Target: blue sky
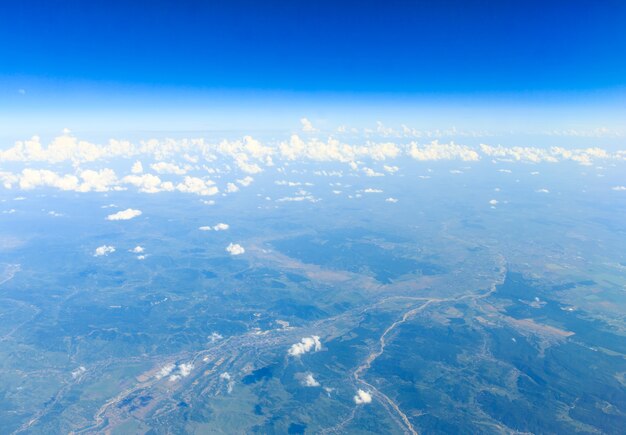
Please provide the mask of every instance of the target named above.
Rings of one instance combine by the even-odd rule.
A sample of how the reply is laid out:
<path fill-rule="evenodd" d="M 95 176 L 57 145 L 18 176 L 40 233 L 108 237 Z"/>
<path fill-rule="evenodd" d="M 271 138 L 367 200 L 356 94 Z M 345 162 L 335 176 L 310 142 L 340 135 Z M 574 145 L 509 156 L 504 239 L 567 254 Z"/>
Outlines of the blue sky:
<path fill-rule="evenodd" d="M 21 1 L 0 5 L 0 111 L 5 129 L 54 128 L 57 123 L 86 129 L 127 128 L 178 128 L 195 129 L 242 126 L 247 123 L 255 127 L 284 127 L 306 115 L 324 122 L 329 118 L 344 115 L 336 123 L 369 122 L 375 119 L 456 124 L 475 122 L 482 125 L 528 124 L 539 129 L 549 120 L 565 127 L 580 124 L 618 126 L 624 115 L 626 64 L 626 2 L 614 0 L 599 1 L 366 1 L 352 2 L 300 1 L 145 1 Z"/>

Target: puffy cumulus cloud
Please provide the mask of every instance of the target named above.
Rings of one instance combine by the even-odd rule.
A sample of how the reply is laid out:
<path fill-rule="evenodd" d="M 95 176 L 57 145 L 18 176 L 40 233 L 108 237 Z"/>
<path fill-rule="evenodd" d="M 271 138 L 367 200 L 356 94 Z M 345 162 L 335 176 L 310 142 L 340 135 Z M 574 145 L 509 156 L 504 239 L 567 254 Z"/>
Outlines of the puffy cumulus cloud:
<path fill-rule="evenodd" d="M 300 119 L 301 127 L 303 132 L 309 133 L 318 131 L 313 125 L 311 121 L 304 117 Z"/>
<path fill-rule="evenodd" d="M 245 253 L 245 249 L 239 244 L 236 244 L 230 243 L 225 249 L 229 254 L 235 256 L 240 255 Z"/>
<path fill-rule="evenodd" d="M 156 172 L 160 174 L 170 174 L 183 175 L 188 172 L 188 168 L 183 168 L 175 164 L 171 163 L 161 162 L 151 164 L 151 168 Z"/>
<path fill-rule="evenodd" d="M 251 184 L 254 180 L 252 177 L 248 176 L 245 177 L 237 180 L 237 183 L 244 187 L 247 187 L 251 185 Z"/>
<path fill-rule="evenodd" d="M 399 167 L 397 166 L 383 165 L 383 169 L 389 173 L 393 174 L 397 172 L 399 169 Z"/>
<path fill-rule="evenodd" d="M 377 172 L 371 168 L 365 167 L 364 166 L 363 171 L 367 177 L 381 177 L 385 175 L 382 173 Z"/>
<path fill-rule="evenodd" d="M 300 384 L 305 387 L 319 387 L 322 385 L 315 379 L 313 374 L 309 372 L 301 374 L 300 375 Z"/>
<path fill-rule="evenodd" d="M 77 164 L 87 162 L 92 162 L 106 157 L 117 156 L 123 156 L 127 157 L 135 153 L 133 145 L 127 141 L 120 141 L 112 139 L 105 145 L 99 145 L 86 141 L 80 140 L 70 135 L 68 130 L 64 134 L 53 139 L 51 143 L 46 146 L 42 145 L 40 137 L 34 136 L 29 140 L 21 141 L 17 141 L 14 146 L 6 150 L 0 152 L 0 161 L 44 162 L 53 163 L 58 163 L 67 161 Z"/>
<path fill-rule="evenodd" d="M 214 182 L 210 180 L 204 180 L 201 178 L 189 176 L 185 176 L 184 180 L 176 186 L 176 189 L 181 192 L 195 193 L 195 194 L 203 196 L 209 196 L 217 194 L 220 190 L 214 186 Z"/>
<path fill-rule="evenodd" d="M 236 184 L 232 183 L 227 183 L 226 192 L 229 193 L 239 192 L 239 188 Z"/>
<path fill-rule="evenodd" d="M 474 161 L 480 160 L 479 153 L 467 146 L 459 145 L 452 142 L 448 144 L 440 144 L 437 139 L 427 144 L 420 146 L 417 142 L 413 142 L 410 144 L 408 154 L 413 158 L 422 161 L 453 160 Z"/>
<path fill-rule="evenodd" d="M 556 162 L 559 160 L 555 157 L 550 155 L 550 152 L 544 149 L 529 147 L 516 147 L 490 146 L 485 144 L 481 144 L 480 147 L 481 152 L 487 156 L 501 160 L 520 161 L 524 161 L 536 163 L 543 162 Z"/>
<path fill-rule="evenodd" d="M 594 160 L 599 160 L 616 159 L 623 160 L 623 151 L 618 151 L 615 153 L 611 153 L 601 148 L 595 147 L 580 149 L 569 149 L 562 147 L 551 147 L 547 148 L 529 147 L 514 147 L 492 146 L 481 143 L 480 148 L 482 153 L 497 160 L 512 161 L 519 161 L 533 163 L 539 163 L 543 162 L 556 163 L 562 161 L 572 161 L 584 165 L 591 165 Z"/>
<path fill-rule="evenodd" d="M 368 404 L 372 402 L 372 397 L 371 393 L 367 392 L 359 388 L 356 394 L 353 398 L 354 402 L 358 405 L 364 404 Z"/>
<path fill-rule="evenodd" d="M 85 170 L 80 172 L 79 175 L 81 177 L 82 181 L 77 190 L 81 192 L 87 192 L 91 191 L 104 192 L 115 189 L 118 182 L 115 172 L 111 169 L 102 169 L 98 171 L 92 170 Z"/>
<path fill-rule="evenodd" d="M 565 160 L 588 164 L 598 159 L 611 159 L 626 160 L 625 150 L 612 152 L 596 147 L 573 149 L 561 147 L 542 148 L 532 147 L 507 147 L 482 144 L 478 147 L 470 147 L 453 143 L 440 143 L 436 140 L 421 145 L 414 141 L 407 144 L 398 144 L 390 141 L 374 142 L 368 141 L 361 145 L 350 144 L 331 136 L 324 140 L 308 136 L 304 139 L 294 133 L 288 141 L 281 141 L 264 143 L 248 135 L 236 140 L 224 140 L 214 143 L 201 138 L 166 139 L 162 140 L 150 139 L 136 143 L 112 139 L 105 143 L 99 144 L 81 140 L 66 132 L 45 145 L 37 135 L 30 139 L 16 142 L 13 147 L 0 151 L 0 161 L 23 162 L 45 162 L 53 164 L 69 162 L 76 166 L 85 163 L 110 160 L 114 158 L 133 159 L 139 158 L 153 162 L 152 169 L 159 174 L 186 175 L 193 167 L 166 162 L 181 158 L 195 164 L 201 161 L 215 162 L 219 159 L 229 159 L 239 171 L 251 174 L 259 173 L 266 167 L 274 165 L 274 159 L 294 160 L 305 159 L 316 161 L 334 161 L 347 163 L 364 159 L 385 161 L 408 155 L 419 161 L 450 160 L 477 161 L 483 156 L 498 160 L 534 162 L 553 162 Z M 409 130 L 392 134 L 388 128 L 379 123 L 377 130 L 369 130 L 363 133 L 362 140 L 377 132 L 379 136 L 416 137 L 441 137 L 441 134 L 406 134 Z M 136 160 L 131 169 L 133 175 L 143 174 L 142 160 Z M 306 132 L 315 130 L 308 119 L 302 119 Z M 392 165 L 385 165 L 385 172 L 394 173 L 398 168 Z M 457 135 L 461 132 L 451 131 Z"/>
<path fill-rule="evenodd" d="M 193 363 L 183 363 L 179 364 L 169 363 L 162 367 L 155 375 L 156 379 L 168 378 L 168 381 L 173 382 L 177 381 L 181 379 L 190 375 L 194 367 Z"/>
<path fill-rule="evenodd" d="M 288 141 L 284 141 L 279 144 L 279 148 L 280 156 L 287 160 L 293 160 L 306 159 L 316 161 L 334 161 L 347 163 L 356 161 L 360 158 L 369 158 L 375 160 L 382 160 L 395 158 L 401 154 L 400 148 L 394 144 L 390 143 L 377 144 L 375 143 L 369 143 L 366 145 L 349 145 L 330 136 L 325 142 L 314 137 L 305 141 L 297 135 L 292 135 Z"/>
<path fill-rule="evenodd" d="M 143 166 L 141 162 L 142 161 L 137 161 L 132 165 L 131 170 L 131 172 L 134 174 L 139 174 L 143 173 Z"/>
<path fill-rule="evenodd" d="M 304 354 L 312 351 L 316 352 L 321 350 L 322 346 L 319 336 L 312 335 L 314 336 L 306 337 L 302 338 L 300 342 L 294 344 L 290 347 L 287 354 L 294 357 L 298 357 Z"/>
<path fill-rule="evenodd" d="M 139 210 L 128 208 L 128 209 L 106 216 L 106 220 L 112 221 L 129 220 L 139 216 L 143 213 Z"/>
<path fill-rule="evenodd" d="M 79 178 L 74 175 L 60 175 L 53 171 L 42 169 L 31 169 L 27 168 L 22 171 L 17 180 L 20 188 L 24 190 L 28 190 L 40 187 L 53 187 L 62 190 L 77 190 L 80 184 Z"/>
<path fill-rule="evenodd" d="M 114 189 L 120 189 L 117 178 L 114 171 L 110 169 L 102 169 L 98 171 L 90 170 L 79 171 L 77 175 L 69 174 L 61 175 L 53 171 L 46 169 L 37 169 L 25 168 L 18 174 L 0 173 L 0 178 L 5 188 L 11 188 L 16 184 L 20 189 L 27 190 L 34 189 L 40 187 L 51 187 L 66 191 L 87 192 L 95 191 L 100 192 L 104 192 Z"/>
<path fill-rule="evenodd" d="M 489 202 L 490 205 L 493 206 L 497 205 L 498 204 L 498 200 L 494 199 L 491 199 Z"/>
<path fill-rule="evenodd" d="M 96 248 L 94 254 L 95 257 L 104 256 L 106 256 L 116 251 L 115 247 L 108 245 L 103 245 Z"/>
<path fill-rule="evenodd" d="M 144 252 L 145 250 L 142 246 L 138 245 L 137 246 L 130 250 L 130 252 L 134 253 L 138 253 L 139 254 Z"/>
<path fill-rule="evenodd" d="M 393 203 L 397 203 L 398 201 L 398 199 L 393 197 L 389 197 L 385 199 L 386 202 Z"/>
<path fill-rule="evenodd" d="M 219 223 L 213 226 L 203 226 L 199 227 L 199 230 L 204 231 L 222 231 L 227 230 L 229 229 L 229 225 L 224 223 Z"/>
<path fill-rule="evenodd" d="M 173 182 L 164 182 L 157 176 L 153 174 L 143 174 L 141 175 L 129 175 L 122 178 L 123 183 L 135 186 L 139 191 L 147 193 L 156 193 L 166 191 L 173 191 L 175 188 Z"/>

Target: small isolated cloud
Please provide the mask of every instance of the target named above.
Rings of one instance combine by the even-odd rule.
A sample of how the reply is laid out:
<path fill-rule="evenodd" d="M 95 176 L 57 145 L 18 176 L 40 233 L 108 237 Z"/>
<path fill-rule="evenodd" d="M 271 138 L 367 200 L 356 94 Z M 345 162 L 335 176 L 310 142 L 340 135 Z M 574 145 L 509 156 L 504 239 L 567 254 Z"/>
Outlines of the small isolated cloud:
<path fill-rule="evenodd" d="M 499 202 L 495 199 L 493 199 L 489 201 L 489 204 L 493 206 L 497 205 L 498 203 Z"/>
<path fill-rule="evenodd" d="M 212 332 L 210 336 L 208 336 L 208 340 L 209 339 L 211 343 L 213 343 L 222 339 L 223 339 L 223 336 L 220 334 L 216 332 Z"/>
<path fill-rule="evenodd" d="M 239 187 L 236 184 L 232 183 L 227 183 L 226 192 L 229 193 L 233 193 L 239 191 Z"/>
<path fill-rule="evenodd" d="M 300 122 L 302 126 L 302 131 L 308 133 L 312 132 L 316 132 L 318 130 L 312 125 L 311 121 L 306 118 L 302 118 L 301 117 Z"/>
<path fill-rule="evenodd" d="M 302 386 L 307 387 L 318 387 L 322 385 L 314 378 L 314 377 L 312 373 L 308 372 L 301 375 L 301 377 L 300 382 Z"/>
<path fill-rule="evenodd" d="M 242 179 L 238 179 L 237 182 L 242 186 L 246 187 L 250 185 L 254 180 L 252 177 L 248 176 L 247 176 Z"/>
<path fill-rule="evenodd" d="M 616 186 L 612 188 L 612 190 L 617 191 L 626 191 L 626 186 Z"/>
<path fill-rule="evenodd" d="M 108 245 L 103 245 L 101 246 L 96 248 L 94 255 L 96 257 L 102 256 L 106 256 L 111 253 L 115 252 L 115 247 Z"/>
<path fill-rule="evenodd" d="M 365 193 L 381 193 L 384 191 L 380 189 L 371 188 L 367 188 L 362 191 Z"/>
<path fill-rule="evenodd" d="M 139 216 L 143 213 L 139 210 L 128 208 L 128 209 L 106 216 L 106 220 L 115 221 L 125 220 L 129 220 Z"/>
<path fill-rule="evenodd" d="M 172 163 L 162 162 L 151 164 L 151 168 L 156 172 L 160 174 L 170 174 L 183 175 L 187 173 L 187 169 L 179 167 L 178 165 Z"/>
<path fill-rule="evenodd" d="M 540 189 L 536 190 L 537 193 L 549 193 L 549 190 L 545 188 Z"/>
<path fill-rule="evenodd" d="M 219 223 L 213 226 L 202 226 L 198 228 L 199 230 L 204 231 L 222 231 L 227 230 L 229 229 L 229 225 L 224 223 Z"/>
<path fill-rule="evenodd" d="M 130 252 L 137 253 L 139 254 L 144 252 L 146 250 L 143 247 L 138 245 L 134 248 L 130 250 Z"/>
<path fill-rule="evenodd" d="M 162 367 L 155 375 L 156 379 L 161 379 L 167 377 L 170 382 L 174 382 L 182 378 L 189 376 L 194 367 L 193 363 L 183 363 L 178 365 L 171 363 Z"/>
<path fill-rule="evenodd" d="M 392 174 L 398 171 L 399 169 L 399 167 L 398 166 L 394 166 L 384 165 L 383 167 L 385 171 L 386 171 Z"/>
<path fill-rule="evenodd" d="M 382 173 L 377 172 L 371 168 L 365 167 L 364 166 L 363 171 L 367 177 L 381 177 L 385 175 Z"/>
<path fill-rule="evenodd" d="M 305 353 L 311 352 L 312 351 L 316 352 L 320 350 L 322 346 L 319 336 L 303 337 L 300 342 L 294 344 L 290 347 L 288 351 L 288 355 L 298 357 Z"/>
<path fill-rule="evenodd" d="M 385 199 L 386 202 L 395 203 L 399 202 L 398 201 L 398 199 L 393 197 L 389 197 Z"/>
<path fill-rule="evenodd" d="M 87 371 L 85 367 L 84 366 L 80 366 L 71 373 L 73 379 L 77 379 L 79 377 Z"/>
<path fill-rule="evenodd" d="M 132 165 L 131 170 L 131 172 L 134 174 L 139 174 L 143 173 L 143 166 L 141 162 L 142 161 L 137 161 Z"/>
<path fill-rule="evenodd" d="M 358 405 L 364 404 L 368 404 L 372 402 L 372 397 L 370 393 L 365 391 L 361 389 L 359 389 L 356 394 L 353 398 L 355 403 Z"/>
<path fill-rule="evenodd" d="M 229 253 L 234 256 L 239 255 L 245 253 L 245 250 L 241 245 L 237 244 L 230 243 L 226 248 L 225 250 Z"/>

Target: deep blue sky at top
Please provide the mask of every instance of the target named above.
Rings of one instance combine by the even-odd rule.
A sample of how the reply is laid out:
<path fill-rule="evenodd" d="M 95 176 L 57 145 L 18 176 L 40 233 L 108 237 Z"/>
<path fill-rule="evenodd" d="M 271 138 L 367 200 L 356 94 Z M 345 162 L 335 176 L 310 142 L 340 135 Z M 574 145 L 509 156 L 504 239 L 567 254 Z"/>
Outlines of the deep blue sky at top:
<path fill-rule="evenodd" d="M 157 94 L 160 89 L 280 92 L 309 93 L 341 93 L 349 95 L 460 95 L 501 94 L 512 95 L 537 92 L 578 92 L 623 89 L 626 82 L 626 0 L 513 1 L 509 0 L 355 1 L 246 1 L 12 0 L 0 2 L 0 89 L 0 98 L 10 88 L 25 88 L 32 96 L 31 87 L 59 95 L 76 85 L 79 89 L 140 88 Z"/>

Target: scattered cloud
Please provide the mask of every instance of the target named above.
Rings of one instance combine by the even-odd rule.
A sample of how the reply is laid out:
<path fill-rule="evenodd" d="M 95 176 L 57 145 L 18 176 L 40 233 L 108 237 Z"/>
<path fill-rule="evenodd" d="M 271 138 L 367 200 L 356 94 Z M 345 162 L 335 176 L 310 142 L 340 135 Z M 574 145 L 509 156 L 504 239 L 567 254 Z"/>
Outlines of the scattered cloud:
<path fill-rule="evenodd" d="M 188 170 L 184 168 L 182 168 L 175 164 L 171 163 L 161 162 L 151 164 L 151 168 L 156 172 L 160 174 L 171 174 L 182 175 L 186 174 Z"/>
<path fill-rule="evenodd" d="M 371 393 L 365 391 L 359 388 L 356 394 L 353 398 L 354 402 L 358 405 L 364 404 L 368 404 L 372 402 L 372 398 Z"/>
<path fill-rule="evenodd" d="M 203 226 L 199 227 L 199 230 L 204 231 L 222 231 L 227 230 L 229 229 L 229 225 L 224 223 L 219 223 L 213 226 Z"/>
<path fill-rule="evenodd" d="M 320 387 L 321 385 L 314 377 L 312 373 L 308 372 L 300 375 L 300 382 L 302 386 L 307 387 Z"/>
<path fill-rule="evenodd" d="M 308 133 L 314 132 L 318 131 L 307 118 L 301 118 L 300 120 L 302 131 Z"/>
<path fill-rule="evenodd" d="M 292 356 L 297 357 L 309 352 L 314 351 L 316 352 L 322 349 L 320 338 L 321 337 L 313 335 L 314 336 L 306 337 L 302 338 L 300 342 L 294 344 L 290 347 L 288 351 L 288 355 Z"/>
<path fill-rule="evenodd" d="M 228 253 L 234 256 L 240 255 L 245 253 L 245 250 L 241 245 L 237 244 L 230 243 L 225 249 Z"/>
<path fill-rule="evenodd" d="M 131 172 L 134 174 L 139 174 L 143 173 L 143 166 L 141 162 L 142 161 L 137 161 L 132 165 L 131 170 Z"/>
<path fill-rule="evenodd" d="M 116 251 L 115 247 L 108 245 L 104 245 L 97 247 L 95 250 L 94 256 L 97 257 L 102 256 L 106 256 Z"/>
<path fill-rule="evenodd" d="M 143 213 L 139 210 L 128 208 L 128 209 L 106 216 L 106 220 L 112 221 L 129 220 L 139 216 Z"/>

